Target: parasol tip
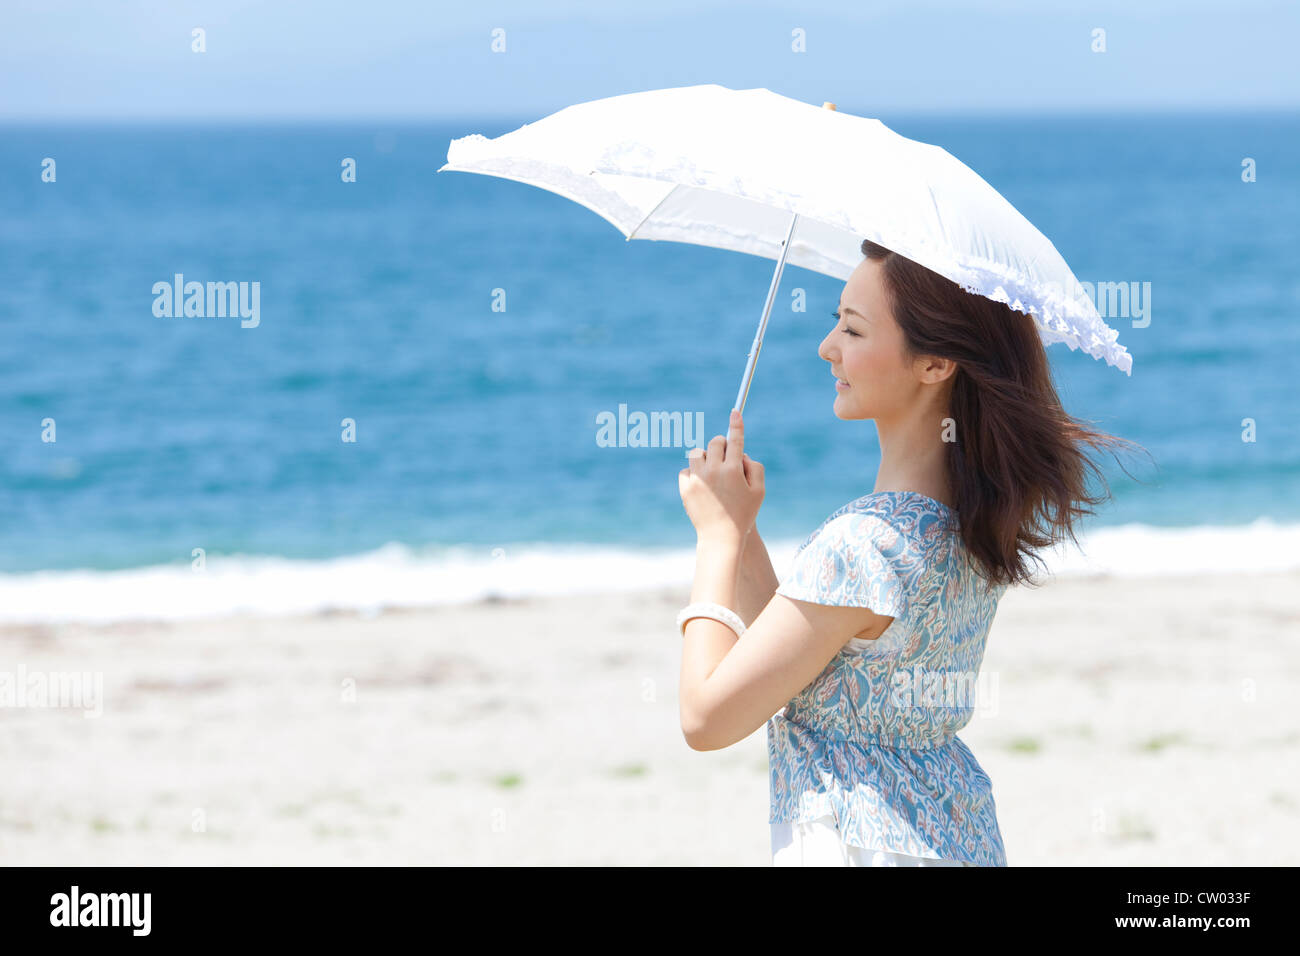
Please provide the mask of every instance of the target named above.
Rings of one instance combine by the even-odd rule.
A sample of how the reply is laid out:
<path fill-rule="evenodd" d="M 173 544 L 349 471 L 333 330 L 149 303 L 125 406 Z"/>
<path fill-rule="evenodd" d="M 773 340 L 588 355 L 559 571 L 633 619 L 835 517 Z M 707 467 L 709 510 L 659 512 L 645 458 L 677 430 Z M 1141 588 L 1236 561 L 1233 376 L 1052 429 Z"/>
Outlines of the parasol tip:
<path fill-rule="evenodd" d="M 834 103 L 828 101 L 823 103 L 823 108 L 835 111 L 836 107 Z"/>

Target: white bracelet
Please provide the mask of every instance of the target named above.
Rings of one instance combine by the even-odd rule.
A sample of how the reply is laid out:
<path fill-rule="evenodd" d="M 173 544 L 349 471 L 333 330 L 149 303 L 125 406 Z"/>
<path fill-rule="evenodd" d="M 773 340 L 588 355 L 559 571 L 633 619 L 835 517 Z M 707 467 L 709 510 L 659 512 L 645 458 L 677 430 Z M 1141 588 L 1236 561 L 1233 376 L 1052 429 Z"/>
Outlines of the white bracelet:
<path fill-rule="evenodd" d="M 731 628 L 739 639 L 745 632 L 746 628 L 741 618 L 732 611 L 716 603 L 704 602 L 696 602 L 684 607 L 678 614 L 676 620 L 677 625 L 683 637 L 685 625 L 692 617 L 707 617 L 720 622 Z"/>

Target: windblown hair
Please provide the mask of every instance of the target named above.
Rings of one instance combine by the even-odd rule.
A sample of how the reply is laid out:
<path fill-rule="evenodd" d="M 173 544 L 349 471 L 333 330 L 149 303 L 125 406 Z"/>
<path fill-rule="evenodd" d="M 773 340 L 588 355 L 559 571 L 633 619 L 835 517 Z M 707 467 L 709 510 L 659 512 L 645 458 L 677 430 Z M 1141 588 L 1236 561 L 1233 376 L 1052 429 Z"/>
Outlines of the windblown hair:
<path fill-rule="evenodd" d="M 1032 583 L 1030 561 L 1043 562 L 1035 550 L 1050 547 L 1069 536 L 1077 545 L 1074 523 L 1112 496 L 1099 467 L 1085 455 L 1085 447 L 1142 447 L 1096 430 L 1065 412 L 1059 400 L 1045 348 L 1031 316 L 973 292 L 901 255 L 868 240 L 860 245 L 864 257 L 882 262 L 885 286 L 895 320 L 904 335 L 908 357 L 933 354 L 956 362 L 948 413 L 955 423 L 956 440 L 947 443 L 947 474 L 955 498 L 963 542 L 990 585 Z M 1087 492 L 1088 475 L 1097 477 L 1103 490 L 1096 495 Z"/>

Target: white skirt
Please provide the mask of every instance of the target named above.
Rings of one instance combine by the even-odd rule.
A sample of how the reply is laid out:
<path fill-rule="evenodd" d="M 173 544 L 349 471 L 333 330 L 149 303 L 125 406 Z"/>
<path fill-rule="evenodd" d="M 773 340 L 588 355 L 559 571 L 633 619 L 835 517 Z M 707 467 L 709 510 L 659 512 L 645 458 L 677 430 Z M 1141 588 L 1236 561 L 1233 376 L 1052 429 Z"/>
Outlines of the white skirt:
<path fill-rule="evenodd" d="M 827 815 L 812 821 L 795 823 L 771 823 L 772 866 L 975 866 L 963 861 L 930 859 L 882 850 L 860 848 L 842 842 L 833 816 Z"/>

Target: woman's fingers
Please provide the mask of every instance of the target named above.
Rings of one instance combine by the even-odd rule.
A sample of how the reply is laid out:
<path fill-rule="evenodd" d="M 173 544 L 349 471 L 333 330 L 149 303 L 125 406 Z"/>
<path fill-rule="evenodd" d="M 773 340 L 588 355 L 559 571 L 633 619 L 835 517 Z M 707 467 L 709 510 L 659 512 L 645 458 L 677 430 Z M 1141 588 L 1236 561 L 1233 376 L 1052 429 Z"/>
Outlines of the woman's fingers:
<path fill-rule="evenodd" d="M 726 441 L 726 455 L 729 462 L 741 463 L 744 453 L 744 430 L 742 414 L 737 410 L 733 408 L 730 418 L 728 435 Z"/>

